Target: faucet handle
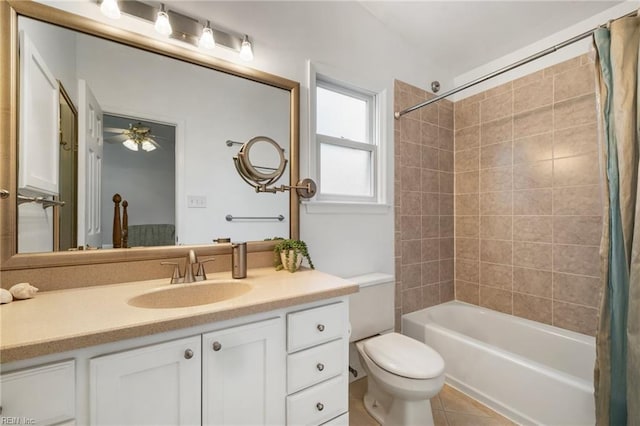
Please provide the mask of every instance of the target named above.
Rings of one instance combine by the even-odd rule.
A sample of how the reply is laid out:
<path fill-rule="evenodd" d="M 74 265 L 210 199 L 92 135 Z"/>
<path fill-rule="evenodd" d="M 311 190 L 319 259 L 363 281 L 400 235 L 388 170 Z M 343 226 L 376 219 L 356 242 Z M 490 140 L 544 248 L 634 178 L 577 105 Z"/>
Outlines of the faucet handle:
<path fill-rule="evenodd" d="M 175 262 L 163 262 L 165 261 L 161 262 L 161 265 L 174 265 L 174 268 L 170 283 L 171 284 L 181 283 L 183 278 L 180 272 L 179 264 Z"/>
<path fill-rule="evenodd" d="M 198 269 L 194 279 L 197 281 L 202 281 L 207 279 L 206 274 L 206 272 L 203 264 L 210 261 L 215 261 L 215 258 L 210 258 L 202 260 L 201 260 L 198 265 Z"/>

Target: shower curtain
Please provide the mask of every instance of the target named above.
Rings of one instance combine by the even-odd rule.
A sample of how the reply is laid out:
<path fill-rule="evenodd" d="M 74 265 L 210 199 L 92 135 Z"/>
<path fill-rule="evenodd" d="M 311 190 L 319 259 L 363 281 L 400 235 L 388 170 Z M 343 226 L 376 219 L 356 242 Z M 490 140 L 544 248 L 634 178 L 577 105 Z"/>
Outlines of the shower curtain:
<path fill-rule="evenodd" d="M 607 27 L 598 29 L 594 34 L 597 56 L 596 66 L 601 141 L 601 162 L 603 174 L 603 231 L 601 250 L 603 293 L 597 341 L 597 357 L 595 371 L 596 416 L 598 425 L 640 425 L 640 194 L 638 184 L 638 175 L 640 152 L 638 54 L 640 43 L 640 17 L 633 16 L 619 19 L 610 23 Z"/>

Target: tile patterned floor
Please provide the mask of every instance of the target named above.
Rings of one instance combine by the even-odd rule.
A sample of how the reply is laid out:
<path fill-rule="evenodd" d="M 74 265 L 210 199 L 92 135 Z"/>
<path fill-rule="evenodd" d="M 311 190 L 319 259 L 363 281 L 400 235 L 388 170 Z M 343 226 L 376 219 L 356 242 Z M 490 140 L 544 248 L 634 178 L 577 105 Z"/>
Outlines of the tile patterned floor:
<path fill-rule="evenodd" d="M 497 426 L 516 425 L 514 423 L 475 400 L 449 386 L 445 385 L 441 392 L 431 400 L 435 426 Z M 377 422 L 368 414 L 362 403 L 362 399 L 367 387 L 367 378 L 351 382 L 349 390 L 349 410 L 350 426 L 379 426 Z"/>

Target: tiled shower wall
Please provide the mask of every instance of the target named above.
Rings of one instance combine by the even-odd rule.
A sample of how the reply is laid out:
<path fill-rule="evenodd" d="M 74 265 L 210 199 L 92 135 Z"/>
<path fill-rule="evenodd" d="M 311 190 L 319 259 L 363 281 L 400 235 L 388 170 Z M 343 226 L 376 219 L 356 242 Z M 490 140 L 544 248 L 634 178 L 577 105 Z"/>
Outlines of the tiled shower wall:
<path fill-rule="evenodd" d="M 453 104 L 446 100 L 406 115 L 395 121 L 395 214 L 396 328 L 400 328 L 400 315 L 450 300 L 454 299 L 454 229 L 453 204 L 454 168 L 453 143 Z M 423 101 L 432 95 L 416 87 L 396 81 L 394 93 L 396 111 Z"/>
<path fill-rule="evenodd" d="M 457 299 L 511 314 L 591 335 L 595 334 L 600 296 L 599 273 L 599 245 L 601 229 L 601 214 L 593 62 L 584 55 L 462 100 L 455 104 L 455 211 L 456 265 L 455 294 Z"/>

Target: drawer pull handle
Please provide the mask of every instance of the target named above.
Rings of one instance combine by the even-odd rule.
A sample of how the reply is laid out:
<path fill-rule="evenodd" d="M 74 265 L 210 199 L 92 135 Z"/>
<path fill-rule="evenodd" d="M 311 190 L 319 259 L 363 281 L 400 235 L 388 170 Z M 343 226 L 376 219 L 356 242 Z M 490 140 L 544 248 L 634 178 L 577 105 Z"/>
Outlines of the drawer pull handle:
<path fill-rule="evenodd" d="M 186 359 L 190 359 L 194 356 L 194 352 L 190 349 L 186 349 L 184 353 L 184 358 Z"/>
<path fill-rule="evenodd" d="M 324 405 L 322 403 L 318 402 L 316 405 L 316 407 L 318 411 L 322 411 L 324 409 Z"/>
<path fill-rule="evenodd" d="M 317 367 L 318 371 L 323 371 L 325 367 L 324 364 L 320 363 L 318 363 L 316 367 Z"/>
<path fill-rule="evenodd" d="M 317 330 L 321 332 L 323 332 L 325 330 L 325 326 L 322 324 L 318 324 L 317 326 Z"/>
<path fill-rule="evenodd" d="M 221 342 L 220 344 L 217 340 L 216 342 L 214 342 L 212 346 L 214 351 L 219 351 L 222 347 Z"/>

